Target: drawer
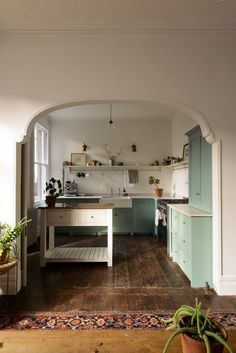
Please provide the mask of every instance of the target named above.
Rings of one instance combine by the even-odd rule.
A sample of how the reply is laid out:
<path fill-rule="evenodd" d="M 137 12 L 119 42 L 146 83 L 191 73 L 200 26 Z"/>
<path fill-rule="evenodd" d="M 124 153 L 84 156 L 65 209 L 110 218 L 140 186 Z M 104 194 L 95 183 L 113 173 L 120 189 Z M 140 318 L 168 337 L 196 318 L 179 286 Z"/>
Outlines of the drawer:
<path fill-rule="evenodd" d="M 189 217 L 186 215 L 180 212 L 179 215 L 179 229 L 181 234 L 190 234 L 190 217 Z"/>
<path fill-rule="evenodd" d="M 104 210 L 77 210 L 76 213 L 76 223 L 79 224 L 86 224 L 90 225 L 97 224 L 105 225 L 106 223 L 106 211 Z"/>
<path fill-rule="evenodd" d="M 47 224 L 50 225 L 63 225 L 74 224 L 75 222 L 75 215 L 74 211 L 70 210 L 48 210 L 47 213 Z"/>
<path fill-rule="evenodd" d="M 179 226 L 179 217 L 180 213 L 177 210 L 173 209 L 172 210 L 172 230 L 177 230 Z"/>
<path fill-rule="evenodd" d="M 180 259 L 180 263 L 179 264 L 184 273 L 186 274 L 189 279 L 191 279 L 191 261 L 189 257 L 184 253 L 182 253 L 182 255 Z"/>
<path fill-rule="evenodd" d="M 182 248 L 180 247 L 180 243 L 178 241 L 174 241 L 173 243 L 173 247 L 172 251 L 173 261 L 177 262 L 178 264 L 179 262 L 181 257 L 181 253 L 183 252 Z"/>

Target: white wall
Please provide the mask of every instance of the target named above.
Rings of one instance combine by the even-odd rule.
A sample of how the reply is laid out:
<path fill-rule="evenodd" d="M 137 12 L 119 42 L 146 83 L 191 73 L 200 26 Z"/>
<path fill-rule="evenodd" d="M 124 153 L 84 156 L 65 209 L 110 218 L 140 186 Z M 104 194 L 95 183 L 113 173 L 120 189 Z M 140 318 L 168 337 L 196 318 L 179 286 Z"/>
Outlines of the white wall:
<path fill-rule="evenodd" d="M 107 144 L 108 149 L 116 153 L 123 147 L 121 155 L 116 162 L 122 161 L 125 165 L 152 165 L 157 159 L 161 163 L 171 152 L 171 119 L 159 119 L 153 120 L 149 119 L 127 120 L 115 120 L 115 129 L 106 129 L 108 120 L 99 121 L 90 119 L 77 121 L 75 120 L 62 121 L 53 119 L 51 122 L 50 156 L 50 170 L 51 176 L 62 179 L 62 161 L 71 161 L 71 153 L 81 153 L 84 140 L 88 146 L 86 154 L 88 163 L 92 160 L 96 160 L 104 165 L 108 165 L 108 156 L 104 149 L 104 145 Z M 77 172 L 71 173 L 65 177 L 69 180 L 75 179 L 79 186 L 79 193 L 88 193 L 103 194 L 110 193 L 111 187 L 116 194 L 119 187 L 122 191 L 124 187 L 128 193 L 154 193 L 154 188 L 147 183 L 148 176 L 154 175 L 161 180 L 160 187 L 164 188 L 166 194 L 170 194 L 171 180 L 171 174 L 169 170 L 162 169 L 162 172 L 143 171 L 139 171 L 139 182 L 130 186 L 126 173 L 122 172 L 89 172 L 89 177 L 85 178 L 80 178 L 76 176 Z M 135 140 L 137 148 L 137 152 L 132 152 L 131 146 Z"/>
<path fill-rule="evenodd" d="M 124 100 L 141 99 L 145 101 L 162 101 L 179 102 L 200 112 L 207 120 L 217 139 L 222 139 L 222 182 L 223 204 L 222 233 L 223 237 L 222 260 L 222 278 L 228 280 L 223 292 L 236 294 L 236 266 L 233 261 L 236 245 L 236 238 L 234 234 L 234 207 L 233 202 L 236 198 L 236 191 L 234 187 L 236 170 L 235 158 L 236 142 L 235 96 L 236 74 L 235 68 L 236 52 L 236 40 L 234 35 L 223 34 L 219 37 L 199 34 L 180 37 L 145 35 L 108 35 L 48 34 L 8 34 L 2 35 L 0 43 L 1 92 L 0 97 L 0 141 L 1 145 L 0 154 L 1 171 L 0 176 L 0 192 L 4 205 L 0 210 L 0 218 L 7 221 L 14 220 L 16 202 L 15 183 L 16 172 L 15 167 L 15 142 L 22 137 L 31 118 L 43 110 L 61 103 L 84 100 Z"/>

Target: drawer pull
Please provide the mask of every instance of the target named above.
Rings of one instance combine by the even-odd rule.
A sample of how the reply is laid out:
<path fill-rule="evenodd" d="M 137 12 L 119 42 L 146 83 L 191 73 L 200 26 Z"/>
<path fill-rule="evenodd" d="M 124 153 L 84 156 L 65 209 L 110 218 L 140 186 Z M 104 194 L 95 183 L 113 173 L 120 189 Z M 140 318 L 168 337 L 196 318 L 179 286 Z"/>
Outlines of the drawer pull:
<path fill-rule="evenodd" d="M 185 239 L 184 241 L 183 239 L 183 243 L 186 243 Z"/>
<path fill-rule="evenodd" d="M 199 196 L 201 194 L 199 192 L 195 194 Z"/>
<path fill-rule="evenodd" d="M 63 219 L 63 216 L 61 214 L 60 219 Z"/>
<path fill-rule="evenodd" d="M 186 262 L 187 261 L 183 261 L 184 265 Z"/>
<path fill-rule="evenodd" d="M 184 220 L 183 223 L 184 224 L 186 224 Z"/>
<path fill-rule="evenodd" d="M 91 219 L 95 218 L 93 217 L 95 216 L 91 216 Z"/>

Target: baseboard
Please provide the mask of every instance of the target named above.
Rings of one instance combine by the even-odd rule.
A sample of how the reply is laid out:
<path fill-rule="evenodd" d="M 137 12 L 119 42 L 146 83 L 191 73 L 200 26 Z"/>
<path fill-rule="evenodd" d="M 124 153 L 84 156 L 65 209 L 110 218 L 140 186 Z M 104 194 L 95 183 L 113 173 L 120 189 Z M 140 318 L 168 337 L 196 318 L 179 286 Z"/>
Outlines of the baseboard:
<path fill-rule="evenodd" d="M 217 293 L 220 295 L 236 295 L 236 276 L 222 276 L 219 281 L 219 287 Z"/>

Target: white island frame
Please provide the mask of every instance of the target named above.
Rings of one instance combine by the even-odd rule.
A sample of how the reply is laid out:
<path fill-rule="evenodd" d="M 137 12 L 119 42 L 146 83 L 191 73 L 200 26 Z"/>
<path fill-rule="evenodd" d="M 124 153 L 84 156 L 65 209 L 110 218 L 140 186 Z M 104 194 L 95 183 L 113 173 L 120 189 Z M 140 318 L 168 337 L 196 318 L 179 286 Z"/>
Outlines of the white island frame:
<path fill-rule="evenodd" d="M 51 262 L 107 262 L 108 266 L 112 267 L 113 247 L 112 216 L 114 204 L 104 204 L 90 203 L 88 204 L 75 204 L 68 206 L 61 205 L 54 208 L 40 207 L 41 213 L 40 247 L 40 266 L 45 267 L 46 263 Z M 55 247 L 55 226 L 107 226 L 107 247 Z M 46 240 L 47 234 L 47 227 L 49 227 L 49 244 L 48 249 Z"/>

